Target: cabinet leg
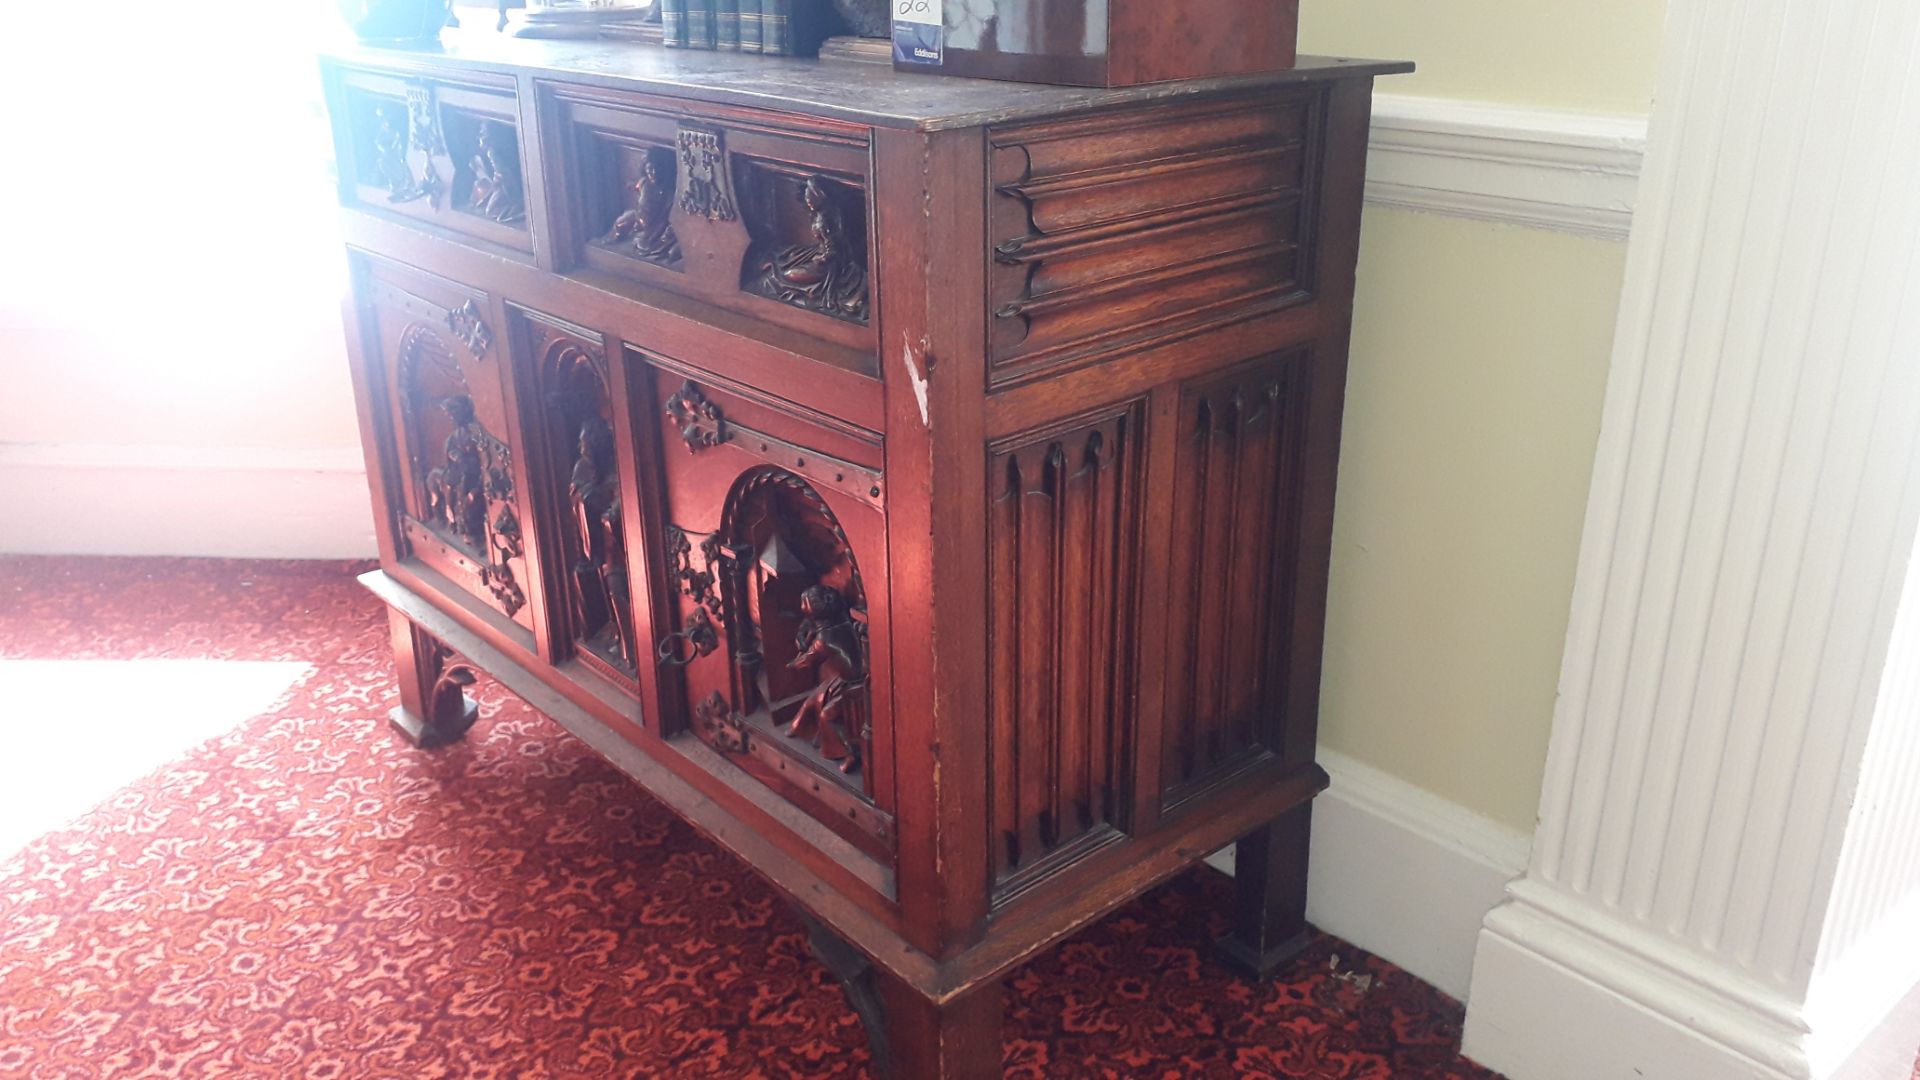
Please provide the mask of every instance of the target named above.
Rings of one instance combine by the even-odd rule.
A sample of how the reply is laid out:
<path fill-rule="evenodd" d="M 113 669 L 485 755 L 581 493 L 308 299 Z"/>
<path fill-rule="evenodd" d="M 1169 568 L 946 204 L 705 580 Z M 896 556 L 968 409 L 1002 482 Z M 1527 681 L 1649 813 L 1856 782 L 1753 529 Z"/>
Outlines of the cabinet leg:
<path fill-rule="evenodd" d="M 389 617 L 402 703 L 390 712 L 390 723 L 412 744 L 423 749 L 443 746 L 459 740 L 477 719 L 477 704 L 463 692 L 476 681 L 476 671 L 465 663 L 456 661 L 451 650 L 400 613 L 389 608 Z"/>
<path fill-rule="evenodd" d="M 803 914 L 813 952 L 840 980 L 868 1035 L 875 1075 L 883 1080 L 998 1080 L 1002 1075 L 1002 990 L 997 980 L 942 1003 L 933 1002 L 918 991 L 874 968 L 866 957 L 815 920 Z"/>
<path fill-rule="evenodd" d="M 1222 960 L 1242 974 L 1264 981 L 1294 958 L 1308 943 L 1312 934 L 1305 920 L 1311 802 L 1305 803 L 1239 840 L 1236 845 L 1233 930 L 1215 943 Z"/>

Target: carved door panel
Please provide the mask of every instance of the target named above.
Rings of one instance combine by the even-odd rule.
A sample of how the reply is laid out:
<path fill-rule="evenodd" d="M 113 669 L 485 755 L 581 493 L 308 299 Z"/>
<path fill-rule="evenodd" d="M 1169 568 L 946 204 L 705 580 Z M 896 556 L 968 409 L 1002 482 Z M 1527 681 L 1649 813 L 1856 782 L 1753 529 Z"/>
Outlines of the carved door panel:
<path fill-rule="evenodd" d="M 550 634 L 560 663 L 572 658 L 630 694 L 639 693 L 638 669 L 645 636 L 637 628 L 625 524 L 636 516 L 623 497 L 623 466 L 616 444 L 615 401 L 603 339 L 595 332 L 557 318 L 510 304 L 508 311 L 527 451 L 528 491 L 545 541 Z"/>
<path fill-rule="evenodd" d="M 1143 406 L 1137 402 L 999 441 L 989 447 L 989 638 L 988 735 L 991 784 L 988 814 L 997 906 L 1120 835 L 1126 827 L 1128 762 L 1136 678 L 1134 588 L 1141 517 L 1140 480 Z"/>
<path fill-rule="evenodd" d="M 403 560 L 436 575 L 515 625 L 511 633 L 530 647 L 533 616 L 527 589 L 530 580 L 519 461 L 509 442 L 508 404 L 501 369 L 504 352 L 491 325 L 491 307 L 484 295 L 443 280 L 381 264 L 366 266 L 359 287 L 368 332 L 376 336 L 390 437 L 397 536 Z"/>
<path fill-rule="evenodd" d="M 1296 351 L 1183 385 L 1177 418 L 1172 559 L 1164 598 L 1167 652 L 1160 782 L 1163 809 L 1170 809 L 1280 749 L 1285 722 L 1285 663 L 1300 505 L 1306 381 L 1304 356 Z"/>
<path fill-rule="evenodd" d="M 658 548 L 669 562 L 673 632 L 660 643 L 657 661 L 665 679 L 677 680 L 687 706 L 685 729 L 876 858 L 889 859 L 893 847 L 891 726 L 886 692 L 887 614 L 883 483 L 880 440 L 870 434 L 799 416 L 766 398 L 748 399 L 659 366 L 649 366 L 659 418 L 666 527 Z"/>

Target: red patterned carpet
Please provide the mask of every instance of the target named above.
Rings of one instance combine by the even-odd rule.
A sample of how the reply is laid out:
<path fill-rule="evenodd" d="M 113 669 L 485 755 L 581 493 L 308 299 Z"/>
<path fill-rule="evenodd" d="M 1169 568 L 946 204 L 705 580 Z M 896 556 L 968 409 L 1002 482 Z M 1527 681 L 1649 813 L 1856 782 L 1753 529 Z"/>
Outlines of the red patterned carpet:
<path fill-rule="evenodd" d="M 392 674 L 382 613 L 340 564 L 0 558 L 0 658 L 302 660 L 316 666 L 275 708 L 134 783 L 75 822 L 0 862 L 0 1077 L 300 1077 L 304 1078 L 865 1077 L 865 1037 L 834 983 L 808 953 L 799 923 L 758 879 L 663 810 L 570 737 L 489 683 L 479 687 L 484 717 L 465 743 L 435 754 L 408 750 L 385 729 Z M 1202 870 L 1160 889 L 1032 963 L 1009 982 L 1005 1064 L 1011 1077 L 1487 1080 L 1493 1075 L 1456 1057 L 1461 1007 L 1403 972 L 1329 937 L 1317 942 L 1289 980 L 1260 988 L 1238 980 L 1208 958 L 1227 901 L 1223 878 Z M 0 719 L 6 725 L 72 723 L 60 711 Z M 91 733 L 77 724 L 68 744 L 84 754 Z"/>

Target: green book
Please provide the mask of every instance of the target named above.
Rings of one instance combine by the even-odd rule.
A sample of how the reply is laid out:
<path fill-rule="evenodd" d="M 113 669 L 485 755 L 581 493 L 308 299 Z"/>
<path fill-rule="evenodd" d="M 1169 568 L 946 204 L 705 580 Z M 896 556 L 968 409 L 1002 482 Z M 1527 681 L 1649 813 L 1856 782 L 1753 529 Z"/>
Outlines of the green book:
<path fill-rule="evenodd" d="M 716 46 L 719 50 L 738 51 L 742 46 L 739 0 L 715 0 Z"/>
<path fill-rule="evenodd" d="M 792 55 L 793 51 L 791 28 L 792 0 L 761 0 L 761 33 L 763 54 Z"/>
<path fill-rule="evenodd" d="M 737 0 L 738 6 L 739 34 L 739 51 L 750 53 L 759 53 L 763 51 L 762 27 L 762 0 Z"/>
<path fill-rule="evenodd" d="M 716 46 L 716 26 L 714 0 L 688 0 L 688 15 L 687 48 L 713 50 Z"/>
<path fill-rule="evenodd" d="M 688 32 L 688 0 L 660 0 L 662 31 L 662 43 L 669 47 L 687 47 L 689 43 Z"/>

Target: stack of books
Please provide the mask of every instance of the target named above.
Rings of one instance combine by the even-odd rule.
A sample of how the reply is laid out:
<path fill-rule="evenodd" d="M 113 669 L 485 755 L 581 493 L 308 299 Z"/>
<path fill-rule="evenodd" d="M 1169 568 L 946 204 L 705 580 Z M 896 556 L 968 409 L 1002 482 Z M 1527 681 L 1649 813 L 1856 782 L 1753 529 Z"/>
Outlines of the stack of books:
<path fill-rule="evenodd" d="M 812 55 L 832 28 L 833 17 L 828 0 L 660 0 L 663 44 L 672 47 L 781 55 Z"/>

